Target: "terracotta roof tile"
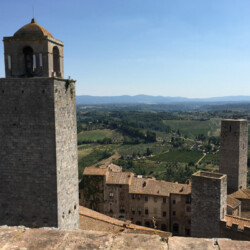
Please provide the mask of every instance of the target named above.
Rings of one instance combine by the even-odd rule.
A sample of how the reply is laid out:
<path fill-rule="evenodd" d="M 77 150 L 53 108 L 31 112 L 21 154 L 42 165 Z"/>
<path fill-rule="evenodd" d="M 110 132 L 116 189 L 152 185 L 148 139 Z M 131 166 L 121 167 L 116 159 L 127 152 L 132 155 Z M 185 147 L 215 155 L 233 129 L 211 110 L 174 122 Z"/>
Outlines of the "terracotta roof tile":
<path fill-rule="evenodd" d="M 250 190 L 248 189 L 241 189 L 229 195 L 232 197 L 238 199 L 250 199 Z"/>
<path fill-rule="evenodd" d="M 169 196 L 170 193 L 181 194 L 190 194 L 191 192 L 191 186 L 186 184 L 181 184 L 163 181 L 155 180 L 156 179 L 143 178 L 133 177 L 132 180 L 129 191 L 130 193 L 145 194 L 168 196 Z"/>
<path fill-rule="evenodd" d="M 84 170 L 83 175 L 107 175 L 105 174 L 109 171 L 108 170 L 107 168 L 100 168 L 86 167 Z"/>
<path fill-rule="evenodd" d="M 121 184 L 119 185 L 126 184 L 130 184 L 131 182 L 131 178 L 135 175 L 131 172 L 109 172 L 106 182 L 106 184 Z"/>
<path fill-rule="evenodd" d="M 229 195 L 227 197 L 227 206 L 234 208 L 238 207 L 241 203 L 240 201 L 233 197 Z"/>

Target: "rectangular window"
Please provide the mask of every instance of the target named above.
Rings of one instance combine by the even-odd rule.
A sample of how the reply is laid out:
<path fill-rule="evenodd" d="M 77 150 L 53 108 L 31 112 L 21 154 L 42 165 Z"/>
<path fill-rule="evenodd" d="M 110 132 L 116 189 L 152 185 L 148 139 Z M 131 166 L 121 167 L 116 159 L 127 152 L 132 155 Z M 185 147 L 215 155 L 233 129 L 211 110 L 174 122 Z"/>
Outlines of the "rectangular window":
<path fill-rule="evenodd" d="M 163 203 L 166 203 L 166 198 L 164 197 L 163 199 Z"/>
<path fill-rule="evenodd" d="M 9 54 L 7 58 L 8 58 L 8 70 L 11 70 L 11 56 Z"/>
<path fill-rule="evenodd" d="M 141 195 L 139 193 L 137 196 L 138 201 L 139 200 L 140 200 Z"/>
<path fill-rule="evenodd" d="M 141 214 L 141 208 L 138 208 L 138 213 Z"/>
<path fill-rule="evenodd" d="M 39 61 L 40 67 L 43 67 L 43 62 L 42 53 L 39 53 Z"/>
<path fill-rule="evenodd" d="M 145 202 L 149 201 L 148 200 L 148 197 L 146 195 L 145 197 Z"/>
<path fill-rule="evenodd" d="M 37 69 L 36 68 L 36 55 L 33 54 L 33 70 Z"/>
<path fill-rule="evenodd" d="M 81 199 L 81 193 L 79 193 L 79 199 Z"/>
<path fill-rule="evenodd" d="M 145 214 L 148 215 L 148 209 L 145 209 Z"/>
<path fill-rule="evenodd" d="M 122 206 L 120 208 L 120 213 L 125 213 L 125 208 L 126 207 Z"/>
<path fill-rule="evenodd" d="M 109 196 L 112 197 L 114 196 L 112 192 L 110 192 Z"/>
<path fill-rule="evenodd" d="M 173 210 L 173 216 L 177 215 L 176 214 L 175 210 L 174 212 Z"/>
<path fill-rule="evenodd" d="M 135 214 L 135 208 L 131 208 L 132 214 Z"/>
<path fill-rule="evenodd" d="M 173 204 L 176 204 L 176 202 L 177 201 L 173 200 Z"/>
<path fill-rule="evenodd" d="M 132 194 L 132 199 L 135 199 L 135 194 Z"/>
<path fill-rule="evenodd" d="M 166 211 L 163 211 L 163 217 L 166 217 Z"/>
<path fill-rule="evenodd" d="M 187 197 L 186 202 L 186 204 L 191 204 L 191 197 Z"/>

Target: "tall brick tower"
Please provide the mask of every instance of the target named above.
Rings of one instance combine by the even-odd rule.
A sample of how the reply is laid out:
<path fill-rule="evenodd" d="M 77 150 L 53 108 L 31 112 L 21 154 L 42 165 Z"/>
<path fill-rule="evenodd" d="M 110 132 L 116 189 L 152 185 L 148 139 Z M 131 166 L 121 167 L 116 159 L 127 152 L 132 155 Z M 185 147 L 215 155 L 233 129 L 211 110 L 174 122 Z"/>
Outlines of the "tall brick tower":
<path fill-rule="evenodd" d="M 68 230 L 77 229 L 79 220 L 78 209 L 78 175 L 77 152 L 75 82 L 63 79 L 63 43 L 55 38 L 32 18 L 31 23 L 24 26 L 11 37 L 4 37 L 5 66 L 6 78 L 0 78 L 0 201 L 0 225 L 24 225 L 30 227 L 55 227 Z"/>
<path fill-rule="evenodd" d="M 228 178 L 228 194 L 236 191 L 239 189 L 243 188 L 243 189 L 247 187 L 247 165 L 248 143 L 248 121 L 243 119 L 229 119 L 221 121 L 221 137 L 220 158 L 220 162 L 219 173 L 227 174 Z"/>
<path fill-rule="evenodd" d="M 192 175 L 192 180 L 191 197 L 192 201 L 191 216 L 191 237 L 200 237 L 207 238 L 220 237 L 220 222 L 226 214 L 227 204 L 227 176 L 223 174 L 201 171 L 200 171 Z"/>

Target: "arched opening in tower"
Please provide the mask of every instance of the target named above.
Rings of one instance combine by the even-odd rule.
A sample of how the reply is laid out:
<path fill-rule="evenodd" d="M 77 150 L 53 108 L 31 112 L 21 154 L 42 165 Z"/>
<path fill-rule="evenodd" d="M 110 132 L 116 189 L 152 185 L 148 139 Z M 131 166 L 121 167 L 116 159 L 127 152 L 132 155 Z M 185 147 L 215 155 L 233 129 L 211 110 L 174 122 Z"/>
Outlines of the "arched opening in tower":
<path fill-rule="evenodd" d="M 60 75 L 60 57 L 59 50 L 57 46 L 56 45 L 53 49 L 53 70 L 58 78 L 59 76 L 60 78 L 61 73 Z"/>
<path fill-rule="evenodd" d="M 23 50 L 24 55 L 25 67 L 25 76 L 30 77 L 34 76 L 33 75 L 33 49 L 30 47 L 25 47 Z"/>

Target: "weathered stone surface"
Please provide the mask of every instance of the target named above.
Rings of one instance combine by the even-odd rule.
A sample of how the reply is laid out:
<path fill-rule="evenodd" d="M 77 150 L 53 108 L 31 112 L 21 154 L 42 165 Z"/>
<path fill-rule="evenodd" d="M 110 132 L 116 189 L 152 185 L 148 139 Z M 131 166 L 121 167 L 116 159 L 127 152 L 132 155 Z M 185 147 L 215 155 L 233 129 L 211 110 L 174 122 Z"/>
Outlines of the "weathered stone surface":
<path fill-rule="evenodd" d="M 228 182 L 228 194 L 236 191 L 239 189 L 243 188 L 243 189 L 247 187 L 247 164 L 248 142 L 248 121 L 243 119 L 228 119 L 226 120 L 222 120 L 221 125 L 221 136 L 220 159 L 220 164 L 219 173 L 227 174 Z"/>
<path fill-rule="evenodd" d="M 213 250 L 217 249 L 215 245 L 214 244 L 212 239 L 195 238 L 181 237 L 170 237 L 168 240 L 168 250 L 189 250 L 193 249 L 206 250 Z"/>
<path fill-rule="evenodd" d="M 192 175 L 192 190 L 191 195 L 192 199 L 191 220 L 191 233 L 192 237 L 206 237 L 211 238 L 216 237 L 220 237 L 220 222 L 224 217 L 226 213 L 226 209 L 227 203 L 226 204 L 227 190 L 227 176 L 222 174 L 217 173 L 213 173 L 202 171 L 200 171 Z"/>
<path fill-rule="evenodd" d="M 51 250 L 72 250 L 76 249 L 78 250 L 82 249 L 91 250 L 99 249 L 116 250 L 129 250 L 127 249 L 150 250 L 189 250 L 193 249 L 204 250 L 225 250 L 238 249 L 242 250 L 246 249 L 250 249 L 250 241 L 235 241 L 224 239 L 217 240 L 217 242 L 212 239 L 181 237 L 176 237 L 162 238 L 157 235 L 131 234 L 121 233 L 115 234 L 103 232 L 78 230 L 76 231 L 64 231 L 50 228 L 38 229 L 32 229 L 21 227 L 8 227 L 4 226 L 0 228 L 0 249 L 7 250 L 5 249 L 12 250 L 16 249 L 25 250 L 38 250 L 42 249 Z"/>
<path fill-rule="evenodd" d="M 66 80 L 49 78 L 7 78 L 0 80 L 0 174 L 0 225 L 24 225 L 30 227 L 42 227 L 46 226 L 57 227 L 64 229 L 74 229 L 78 228 L 78 205 L 79 201 L 78 196 L 78 174 L 77 151 L 76 119 L 75 94 L 75 87 L 73 82 L 67 87 Z"/>
<path fill-rule="evenodd" d="M 218 240 L 218 245 L 220 250 L 249 250 L 250 248 L 250 241 L 236 241 L 224 239 Z"/>

